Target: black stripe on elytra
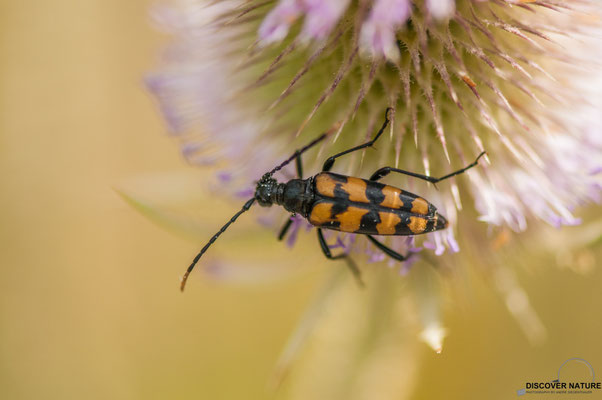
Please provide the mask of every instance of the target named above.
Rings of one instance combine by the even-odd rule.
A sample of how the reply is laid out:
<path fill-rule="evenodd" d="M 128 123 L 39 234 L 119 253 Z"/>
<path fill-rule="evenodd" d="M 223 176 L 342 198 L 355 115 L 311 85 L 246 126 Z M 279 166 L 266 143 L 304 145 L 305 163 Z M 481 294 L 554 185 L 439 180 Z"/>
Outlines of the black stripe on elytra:
<path fill-rule="evenodd" d="M 426 228 L 424 232 L 432 232 L 436 230 L 435 227 L 435 219 L 433 218 L 429 218 L 427 223 Z"/>
<path fill-rule="evenodd" d="M 382 190 L 385 185 L 375 182 L 371 182 L 367 181 L 366 196 L 372 204 L 380 204 L 385 200 L 385 196 Z"/>
<path fill-rule="evenodd" d="M 335 197 L 332 202 L 333 204 L 332 211 L 332 215 L 333 219 L 336 215 L 346 211 L 352 204 L 349 200 L 349 194 L 339 187 L 338 183 L 334 191 Z"/>
<path fill-rule="evenodd" d="M 436 214 L 437 209 L 433 204 L 427 201 L 428 203 L 428 215 L 430 216 L 434 216 L 435 212 Z"/>
<path fill-rule="evenodd" d="M 381 220 L 377 210 L 372 208 L 370 211 L 362 216 L 359 231 L 366 231 L 372 233 L 372 232 L 377 233 L 376 225 L 381 222 Z"/>
<path fill-rule="evenodd" d="M 346 176 L 333 173 L 327 173 L 334 181 L 339 182 L 344 184 L 345 183 L 348 181 Z"/>
<path fill-rule="evenodd" d="M 334 190 L 334 198 L 338 201 L 350 202 L 349 201 L 349 193 L 342 188 L 340 183 L 336 183 Z"/>
<path fill-rule="evenodd" d="M 403 204 L 402 208 L 409 211 L 413 208 L 413 202 L 418 196 L 412 194 L 408 192 L 402 190 L 400 194 L 399 193 L 399 197 Z"/>
<path fill-rule="evenodd" d="M 333 218 L 340 213 L 345 211 L 351 203 L 349 199 L 349 193 L 341 187 L 342 185 L 348 182 L 347 177 L 341 175 L 333 174 L 329 174 L 335 182 L 335 187 L 333 191 L 333 200 L 332 216 Z"/>
<path fill-rule="evenodd" d="M 407 225 L 411 223 L 410 217 L 412 214 L 403 212 L 405 213 L 403 213 L 397 214 L 400 216 L 401 220 L 395 227 L 395 234 L 398 235 L 408 236 L 409 235 L 415 235 L 410 229 Z"/>

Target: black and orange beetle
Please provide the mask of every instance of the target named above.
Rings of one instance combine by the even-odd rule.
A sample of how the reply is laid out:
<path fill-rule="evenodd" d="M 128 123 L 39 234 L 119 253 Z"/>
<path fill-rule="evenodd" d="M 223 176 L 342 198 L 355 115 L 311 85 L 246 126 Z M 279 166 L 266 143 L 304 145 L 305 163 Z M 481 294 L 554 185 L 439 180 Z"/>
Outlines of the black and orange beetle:
<path fill-rule="evenodd" d="M 181 280 L 181 290 L 184 290 L 187 278 L 201 257 L 222 233 L 257 201 L 260 206 L 268 207 L 274 204 L 281 205 L 289 212 L 302 215 L 313 225 L 317 227 L 317 236 L 324 255 L 330 260 L 345 259 L 356 277 L 361 282 L 359 270 L 347 254 L 333 256 L 323 236 L 322 228 L 365 235 L 375 246 L 394 259 L 403 262 L 409 257 L 400 254 L 375 239 L 372 235 L 392 235 L 405 236 L 422 234 L 443 229 L 448 226 L 447 220 L 437 212 L 436 207 L 423 198 L 407 191 L 377 182 L 392 171 L 418 178 L 434 184 L 438 182 L 459 174 L 477 165 L 479 160 L 486 152 L 481 153 L 472 164 L 440 178 L 436 178 L 391 167 L 384 167 L 373 173 L 369 180 L 337 174 L 329 172 L 337 158 L 354 151 L 373 146 L 389 124 L 389 113 L 392 109 L 388 108 L 385 114 L 385 121 L 373 139 L 363 144 L 333 155 L 326 160 L 320 173 L 304 180 L 300 155 L 326 138 L 329 133 L 324 133 L 263 176 L 257 183 L 255 194 L 243 206 L 209 241 L 196 256 Z M 298 179 L 293 179 L 285 183 L 278 183 L 272 175 L 295 159 Z M 293 221 L 289 219 L 280 232 L 278 238 L 282 241 Z"/>

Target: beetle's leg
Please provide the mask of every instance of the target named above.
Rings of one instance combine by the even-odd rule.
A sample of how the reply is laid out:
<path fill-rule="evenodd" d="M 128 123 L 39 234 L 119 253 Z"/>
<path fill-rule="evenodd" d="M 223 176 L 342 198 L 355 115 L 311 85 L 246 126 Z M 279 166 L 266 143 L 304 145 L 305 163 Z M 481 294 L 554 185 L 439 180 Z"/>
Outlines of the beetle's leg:
<path fill-rule="evenodd" d="M 297 174 L 299 179 L 303 179 L 303 170 L 301 157 L 301 153 L 300 152 L 296 158 L 296 166 Z"/>
<path fill-rule="evenodd" d="M 373 237 L 369 235 L 366 235 L 369 240 L 378 248 L 386 254 L 392 258 L 398 261 L 402 262 L 407 260 L 410 256 L 404 256 L 392 249 L 378 241 Z"/>
<path fill-rule="evenodd" d="M 322 231 L 319 227 L 317 230 L 318 239 L 322 250 L 324 254 L 327 258 L 332 260 L 343 259 L 347 262 L 347 264 L 358 283 L 362 287 L 366 286 L 365 285 L 361 277 L 361 272 L 353 260 L 346 254 L 342 254 L 335 256 L 332 255 L 330 250 L 323 235 Z"/>
<path fill-rule="evenodd" d="M 278 236 L 278 240 L 281 241 L 285 236 L 291 226 L 293 222 L 289 215 L 289 217 L 286 222 L 283 226 Z"/>
<path fill-rule="evenodd" d="M 395 172 L 418 178 L 429 182 L 434 184 L 454 176 L 462 173 L 478 164 L 478 160 L 487 152 L 481 152 L 474 162 L 463 168 L 442 177 L 438 178 L 428 176 L 416 173 L 395 168 L 391 167 L 385 167 L 381 168 L 372 174 L 370 178 L 371 181 L 376 181 L 387 175 L 391 172 Z"/>
<path fill-rule="evenodd" d="M 299 158 L 300 155 L 311 148 L 319 143 L 330 135 L 334 131 L 334 127 L 332 129 L 322 134 L 305 146 L 295 151 L 290 157 L 285 160 L 280 164 L 272 169 L 272 170 L 265 174 L 270 176 L 279 171 L 285 166 L 287 165 L 295 159 Z"/>
<path fill-rule="evenodd" d="M 391 112 L 393 108 L 387 108 L 385 114 L 385 120 L 381 128 L 377 133 L 374 138 L 367 142 L 342 152 L 336 154 L 328 158 L 323 165 L 322 171 L 330 171 L 335 161 L 335 159 L 346 154 L 368 147 L 373 146 L 373 145 L 383 133 L 390 121 L 389 116 L 389 112 Z"/>

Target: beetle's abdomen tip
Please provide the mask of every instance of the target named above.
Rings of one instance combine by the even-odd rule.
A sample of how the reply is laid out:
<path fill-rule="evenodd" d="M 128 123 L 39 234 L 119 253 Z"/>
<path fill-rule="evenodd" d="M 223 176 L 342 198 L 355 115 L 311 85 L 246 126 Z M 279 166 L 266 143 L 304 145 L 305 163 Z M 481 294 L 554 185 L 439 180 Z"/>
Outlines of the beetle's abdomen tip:
<path fill-rule="evenodd" d="M 436 221 L 435 230 L 441 230 L 446 228 L 450 225 L 449 224 L 446 218 L 440 214 L 438 213 L 436 213 L 437 220 Z"/>

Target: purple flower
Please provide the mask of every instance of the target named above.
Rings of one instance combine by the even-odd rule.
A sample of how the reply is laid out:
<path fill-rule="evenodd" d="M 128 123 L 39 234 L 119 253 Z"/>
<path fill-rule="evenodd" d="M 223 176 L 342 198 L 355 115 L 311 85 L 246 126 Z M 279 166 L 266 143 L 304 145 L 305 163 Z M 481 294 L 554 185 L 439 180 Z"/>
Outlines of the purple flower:
<path fill-rule="evenodd" d="M 286 37 L 293 23 L 302 15 L 306 18 L 301 33 L 302 40 L 321 40 L 327 37 L 336 25 L 349 4 L 349 0 L 332 0 L 328 1 L 312 0 L 280 0 L 276 6 L 264 19 L 259 29 L 259 37 L 263 45 L 281 41 Z"/>
<path fill-rule="evenodd" d="M 304 11 L 303 1 L 298 0 L 281 0 L 278 4 L 264 19 L 262 24 L 259 29 L 259 36 L 264 44 L 268 44 L 281 41 L 286 37 L 289 31 L 290 27 Z"/>
<path fill-rule="evenodd" d="M 411 11 L 411 0 L 376 0 L 367 19 L 362 25 L 360 36 L 360 42 L 364 50 L 374 56 L 384 56 L 393 61 L 398 61 L 400 56 L 399 49 L 397 45 L 396 33 L 400 28 L 409 18 Z"/>
<path fill-rule="evenodd" d="M 447 19 L 453 16 L 455 9 L 455 0 L 426 0 L 426 6 L 429 11 L 430 15 L 437 19 Z"/>

